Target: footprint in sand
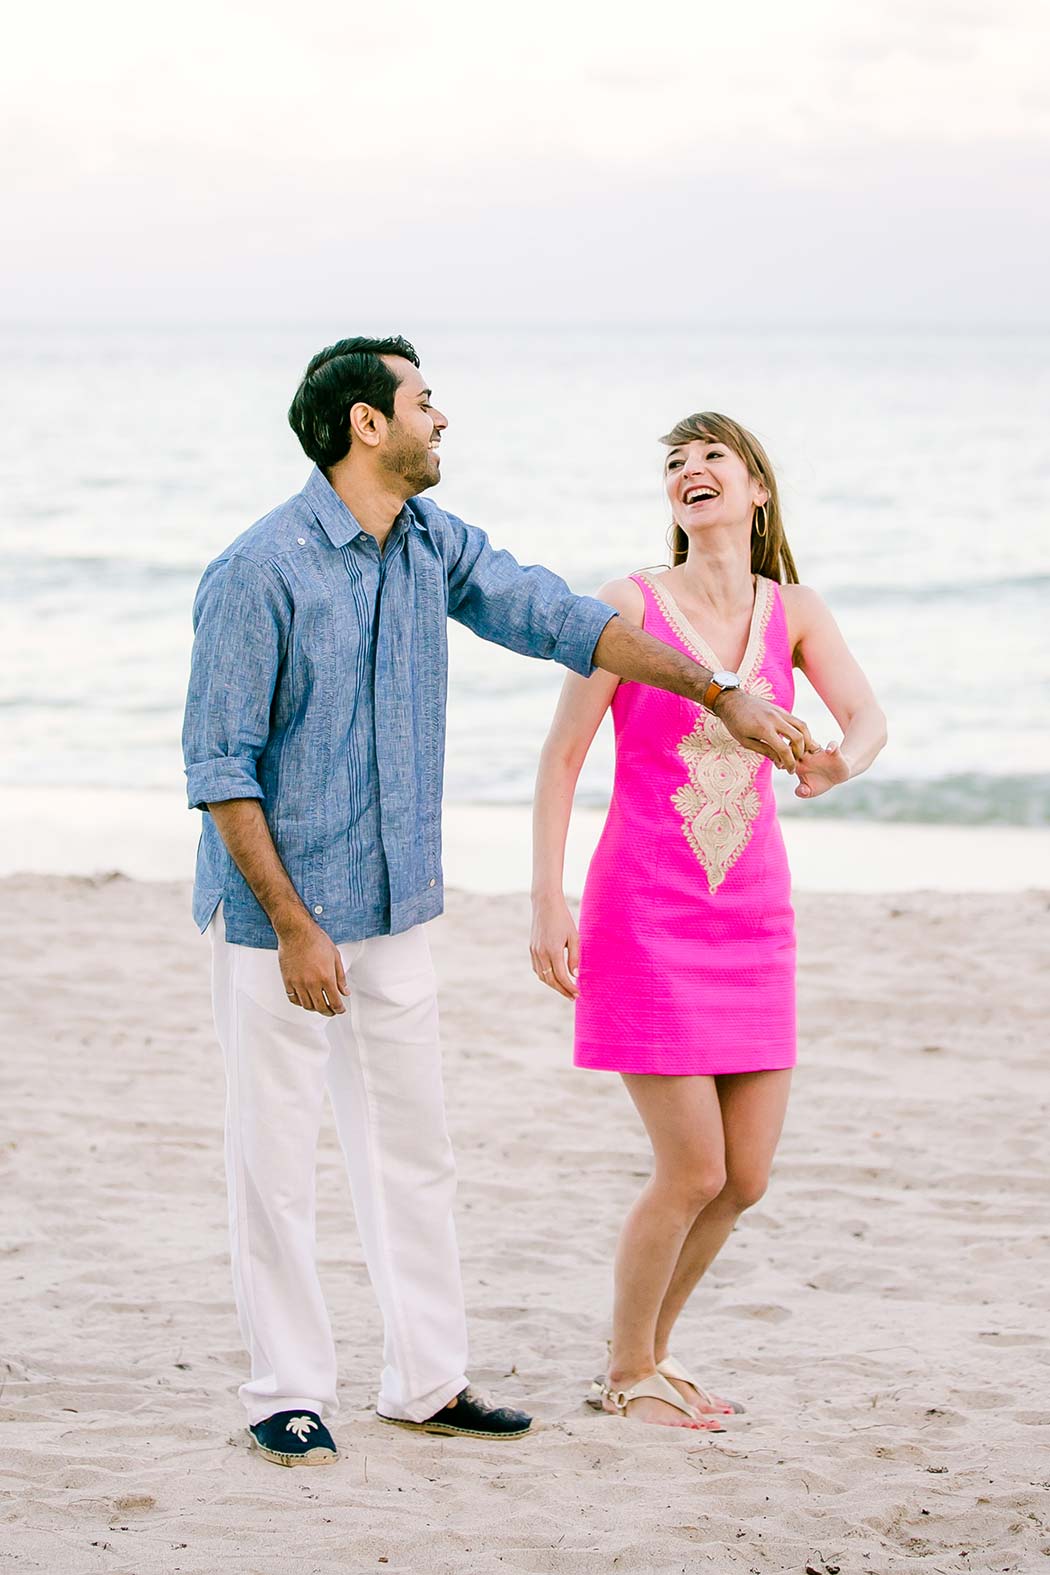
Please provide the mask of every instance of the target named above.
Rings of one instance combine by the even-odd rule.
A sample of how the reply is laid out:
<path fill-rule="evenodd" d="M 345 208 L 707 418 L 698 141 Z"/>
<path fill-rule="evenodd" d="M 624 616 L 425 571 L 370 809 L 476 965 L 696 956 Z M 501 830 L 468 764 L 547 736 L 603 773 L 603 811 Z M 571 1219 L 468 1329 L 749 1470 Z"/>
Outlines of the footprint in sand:
<path fill-rule="evenodd" d="M 1012 1404 L 1017 1397 L 1013 1394 L 1000 1392 L 990 1389 L 975 1389 L 969 1390 L 953 1389 L 949 1392 L 951 1400 L 957 1404 L 972 1409 L 995 1409 Z"/>
<path fill-rule="evenodd" d="M 738 1317 L 758 1320 L 771 1323 L 777 1323 L 785 1321 L 791 1318 L 792 1314 L 790 1310 L 776 1304 L 738 1304 L 725 1307 L 724 1312 Z"/>
<path fill-rule="evenodd" d="M 990 1330 L 978 1332 L 977 1339 L 981 1342 L 1005 1347 L 1046 1345 L 1048 1341 L 1046 1336 L 1030 1332 L 1011 1332 Z"/>

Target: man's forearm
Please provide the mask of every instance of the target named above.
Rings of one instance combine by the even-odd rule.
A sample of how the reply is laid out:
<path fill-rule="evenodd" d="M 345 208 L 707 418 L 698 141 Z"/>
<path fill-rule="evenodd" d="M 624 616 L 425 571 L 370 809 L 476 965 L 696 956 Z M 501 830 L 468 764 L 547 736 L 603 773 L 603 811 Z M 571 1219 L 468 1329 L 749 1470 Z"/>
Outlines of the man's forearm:
<path fill-rule="evenodd" d="M 278 937 L 313 921 L 280 859 L 258 799 L 238 799 L 211 804 L 208 807 L 229 852 L 270 921 Z"/>
<path fill-rule="evenodd" d="M 711 679 L 712 672 L 673 647 L 657 639 L 618 616 L 609 620 L 600 636 L 593 655 L 594 665 L 627 680 L 644 683 L 701 702 Z"/>
<path fill-rule="evenodd" d="M 606 623 L 593 654 L 594 664 L 625 679 L 643 683 L 686 697 L 702 705 L 713 675 L 711 670 L 618 616 Z M 717 693 L 710 708 L 731 734 L 744 747 L 770 758 L 780 768 L 794 772 L 798 760 L 815 747 L 806 725 L 774 703 L 738 688 L 726 688 Z"/>

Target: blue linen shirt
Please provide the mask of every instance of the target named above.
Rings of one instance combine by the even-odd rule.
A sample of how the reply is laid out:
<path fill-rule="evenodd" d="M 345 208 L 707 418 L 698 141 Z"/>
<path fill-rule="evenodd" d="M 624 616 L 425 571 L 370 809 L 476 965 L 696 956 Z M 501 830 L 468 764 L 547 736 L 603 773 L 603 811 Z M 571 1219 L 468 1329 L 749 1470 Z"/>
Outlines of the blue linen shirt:
<path fill-rule="evenodd" d="M 447 679 L 447 616 L 453 617 L 486 639 L 589 675 L 596 642 L 615 609 L 571 592 L 562 580 L 541 566 L 523 567 L 507 552 L 493 550 L 485 534 L 421 496 L 408 501 L 381 550 L 364 530 L 316 467 L 302 491 L 253 525 L 205 570 L 194 604 L 194 645 L 183 735 L 189 805 L 204 810 L 193 899 L 194 921 L 204 930 L 221 901 L 228 941 L 273 950 L 278 942 L 269 920 L 227 851 L 207 804 L 236 799 L 259 798 L 280 857 L 309 912 L 337 944 L 402 931 L 442 911 L 441 810 Z"/>

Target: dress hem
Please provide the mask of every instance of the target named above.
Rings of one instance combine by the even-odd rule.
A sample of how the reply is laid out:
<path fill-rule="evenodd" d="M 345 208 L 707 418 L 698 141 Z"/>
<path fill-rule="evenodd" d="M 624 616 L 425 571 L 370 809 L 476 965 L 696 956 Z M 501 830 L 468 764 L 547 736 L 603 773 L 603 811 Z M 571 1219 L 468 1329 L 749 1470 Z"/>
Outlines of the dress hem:
<path fill-rule="evenodd" d="M 764 1071 L 793 1069 L 797 1064 L 797 1056 L 764 1056 L 752 1064 L 736 1065 L 693 1063 L 681 1066 L 668 1066 L 665 1061 L 657 1065 L 653 1057 L 625 1056 L 622 1060 L 611 1058 L 607 1046 L 590 1054 L 577 1048 L 573 1061 L 574 1066 L 580 1069 L 612 1072 L 631 1075 L 681 1076 L 714 1076 L 735 1075 Z"/>

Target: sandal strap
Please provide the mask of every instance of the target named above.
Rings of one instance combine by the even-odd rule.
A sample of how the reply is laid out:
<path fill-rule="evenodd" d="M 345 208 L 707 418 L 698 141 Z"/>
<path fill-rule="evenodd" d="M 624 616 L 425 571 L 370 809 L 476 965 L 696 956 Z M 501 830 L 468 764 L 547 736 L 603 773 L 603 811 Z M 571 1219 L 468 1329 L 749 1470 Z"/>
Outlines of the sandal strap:
<path fill-rule="evenodd" d="M 657 1372 L 668 1378 L 691 1383 L 698 1387 L 691 1373 L 672 1355 L 668 1354 L 663 1360 L 657 1363 Z"/>
<path fill-rule="evenodd" d="M 695 1420 L 695 1412 L 659 1371 L 643 1379 L 627 1390 L 613 1388 L 607 1378 L 602 1385 L 602 1395 L 612 1403 L 621 1415 L 625 1414 L 627 1406 L 634 1400 L 642 1398 L 652 1398 L 662 1401 Z"/>
<path fill-rule="evenodd" d="M 678 1360 L 670 1354 L 657 1364 L 657 1372 L 666 1378 L 688 1383 L 695 1388 L 703 1403 L 714 1404 L 714 1398 Z"/>

